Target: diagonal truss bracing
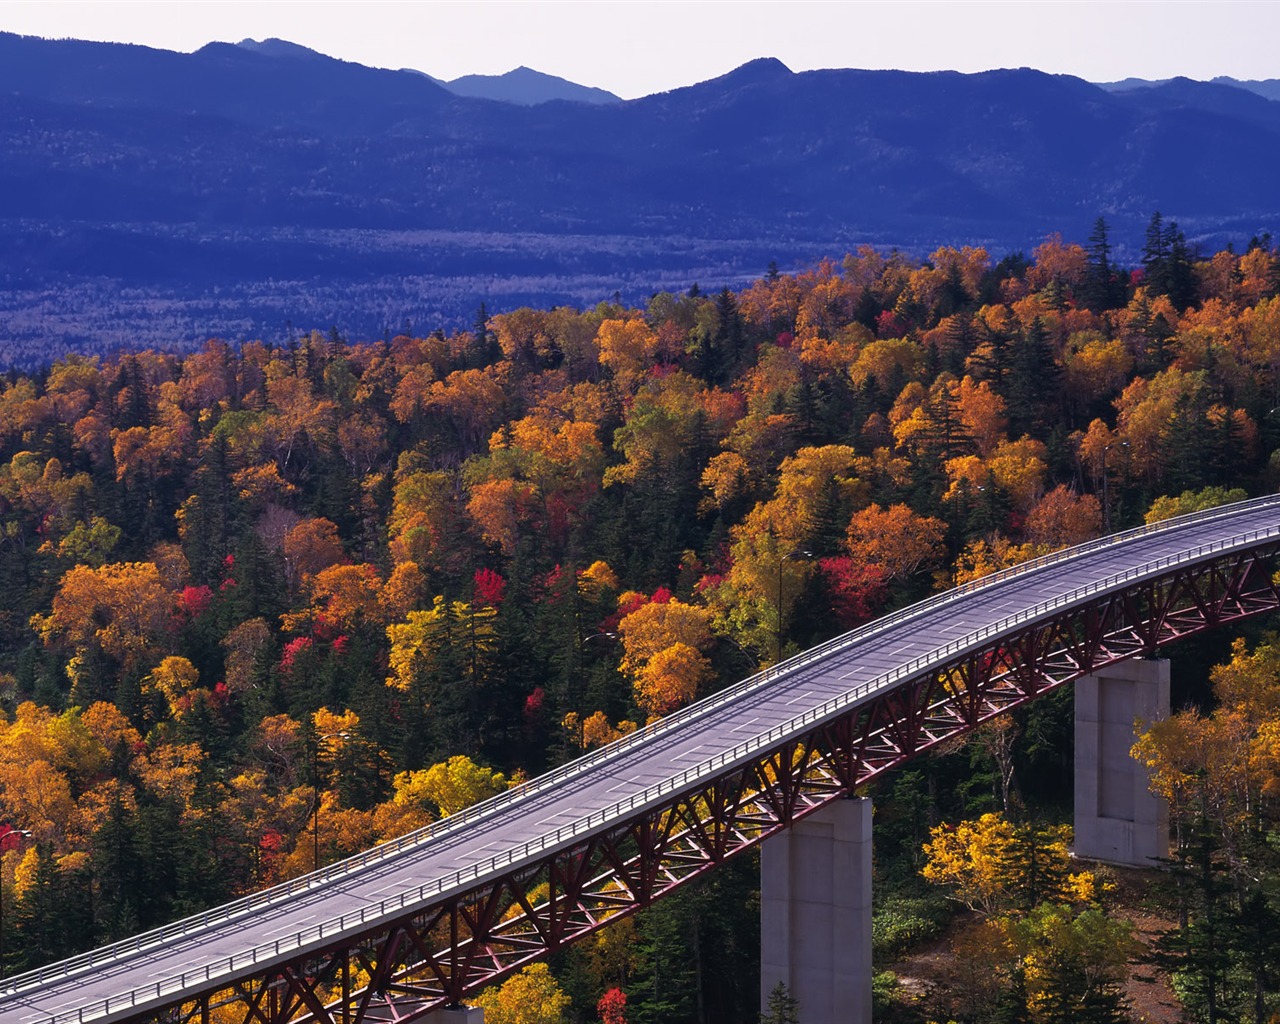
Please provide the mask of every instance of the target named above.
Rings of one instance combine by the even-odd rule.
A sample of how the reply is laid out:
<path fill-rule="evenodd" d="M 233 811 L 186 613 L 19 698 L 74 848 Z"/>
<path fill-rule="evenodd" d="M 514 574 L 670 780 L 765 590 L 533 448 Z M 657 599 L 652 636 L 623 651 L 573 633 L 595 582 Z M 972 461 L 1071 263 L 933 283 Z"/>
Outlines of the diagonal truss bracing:
<path fill-rule="evenodd" d="M 1065 607 L 940 658 L 847 706 L 638 810 L 635 814 L 472 887 L 345 937 L 324 950 L 278 963 L 240 981 L 123 1019 L 228 1024 L 389 1024 L 417 1020 L 639 909 L 906 760 L 1067 682 L 1114 662 L 1154 653 L 1159 646 L 1209 628 L 1280 608 L 1280 594 L 1271 576 L 1280 543 L 1272 542 L 1170 571 Z"/>

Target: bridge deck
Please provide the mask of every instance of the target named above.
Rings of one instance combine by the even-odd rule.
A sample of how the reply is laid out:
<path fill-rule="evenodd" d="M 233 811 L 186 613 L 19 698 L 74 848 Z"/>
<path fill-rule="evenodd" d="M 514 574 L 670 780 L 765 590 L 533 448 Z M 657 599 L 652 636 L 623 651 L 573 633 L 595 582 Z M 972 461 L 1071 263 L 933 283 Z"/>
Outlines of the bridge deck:
<path fill-rule="evenodd" d="M 1017 616 L 1020 628 L 1048 605 L 1094 600 L 1109 590 L 1132 584 L 1135 573 L 1160 574 L 1152 565 L 1171 558 L 1193 562 L 1222 556 L 1224 549 L 1257 547 L 1260 537 L 1280 537 L 1280 496 L 1203 514 L 1153 531 L 1096 543 L 982 584 L 940 596 L 804 654 L 602 752 L 598 752 L 431 830 L 430 835 L 394 844 L 269 893 L 197 917 L 172 928 L 3 982 L 0 986 L 0 1022 L 24 1024 L 60 1019 L 111 1019 L 128 1011 L 103 1013 L 103 1001 L 133 991 L 139 1004 L 153 1000 L 159 985 L 168 1003 L 174 998 L 169 980 L 184 975 L 207 988 L 210 975 L 231 978 L 247 973 L 247 965 L 298 956 L 298 949 L 332 943 L 335 936 L 358 931 L 371 919 L 430 902 L 578 838 L 655 798 L 655 789 L 709 762 L 835 698 L 868 699 L 898 667 L 950 647 L 950 656 L 970 638 L 997 632 Z"/>

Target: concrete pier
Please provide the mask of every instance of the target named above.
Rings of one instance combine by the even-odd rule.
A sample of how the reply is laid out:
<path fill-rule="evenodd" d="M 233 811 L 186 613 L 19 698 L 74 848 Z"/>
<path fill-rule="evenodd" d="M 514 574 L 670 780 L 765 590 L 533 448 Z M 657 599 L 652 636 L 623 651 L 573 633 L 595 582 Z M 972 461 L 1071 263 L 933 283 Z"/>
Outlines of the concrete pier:
<path fill-rule="evenodd" d="M 871 994 L 872 804 L 868 798 L 837 800 L 761 845 L 761 1011 L 780 980 L 798 1002 L 799 1024 L 871 1024 Z"/>
<path fill-rule="evenodd" d="M 1076 680 L 1075 691 L 1074 845 L 1077 856 L 1121 865 L 1149 867 L 1170 850 L 1167 803 L 1149 791 L 1146 769 L 1129 755 L 1135 739 L 1135 721 L 1151 722 L 1168 716 L 1170 707 L 1169 660 L 1130 659 Z"/>

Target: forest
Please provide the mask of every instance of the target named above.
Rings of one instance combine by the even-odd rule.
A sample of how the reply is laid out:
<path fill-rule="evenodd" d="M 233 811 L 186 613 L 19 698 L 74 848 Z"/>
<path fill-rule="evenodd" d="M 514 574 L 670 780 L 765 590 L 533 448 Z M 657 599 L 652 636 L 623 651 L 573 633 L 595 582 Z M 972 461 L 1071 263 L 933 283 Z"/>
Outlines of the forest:
<path fill-rule="evenodd" d="M 12 975 L 289 878 L 435 820 L 603 744 L 797 651 L 934 592 L 1109 531 L 1276 489 L 1280 465 L 1280 258 L 1269 236 L 1205 257 L 1157 213 L 1136 267 L 1116 265 L 1103 220 L 1083 246 L 1050 236 L 1028 256 L 944 246 L 923 260 L 866 248 L 791 275 L 770 271 L 741 291 L 656 293 L 645 306 L 478 311 L 471 330 L 361 341 L 317 333 L 284 345 L 209 341 L 198 351 L 76 355 L 0 381 L 0 973 Z M 1159 886 L 1084 869 L 1069 859 L 1071 693 L 1056 693 L 875 783 L 877 1015 L 884 1021 L 1136 1021 L 1125 985 L 1135 971 L 1167 978 L 1189 1019 L 1269 1021 L 1280 1008 L 1280 646 L 1263 626 L 1191 647 L 1172 718 L 1145 733 L 1135 749 L 1170 803 L 1176 847 Z M 758 874 L 745 858 L 481 996 L 489 1024 L 724 1024 L 758 1020 Z M 890 967 L 923 943 L 942 941 L 965 967 L 943 986 L 916 993 Z M 1155 939 L 1140 939 L 1119 896 L 1137 884 L 1169 923 Z M 775 993 L 765 1020 L 794 1020 L 787 993 Z"/>

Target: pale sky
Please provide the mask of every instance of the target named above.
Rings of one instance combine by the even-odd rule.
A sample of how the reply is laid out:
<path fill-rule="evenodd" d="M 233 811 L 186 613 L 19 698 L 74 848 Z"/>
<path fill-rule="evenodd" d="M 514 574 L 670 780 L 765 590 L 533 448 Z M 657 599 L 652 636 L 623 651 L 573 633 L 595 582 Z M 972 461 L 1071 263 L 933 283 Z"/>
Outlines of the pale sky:
<path fill-rule="evenodd" d="M 0 30 L 33 35 L 128 42 L 190 52 L 211 40 L 280 37 L 343 59 L 377 67 L 413 68 L 446 80 L 470 73 L 499 74 L 522 65 L 631 98 L 712 78 L 756 57 L 775 56 L 796 71 L 833 67 L 976 71 L 1022 65 L 1103 82 L 1126 77 L 1279 78 L 1280 0 L 0 0 Z"/>

